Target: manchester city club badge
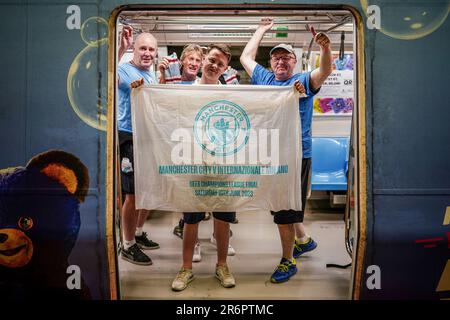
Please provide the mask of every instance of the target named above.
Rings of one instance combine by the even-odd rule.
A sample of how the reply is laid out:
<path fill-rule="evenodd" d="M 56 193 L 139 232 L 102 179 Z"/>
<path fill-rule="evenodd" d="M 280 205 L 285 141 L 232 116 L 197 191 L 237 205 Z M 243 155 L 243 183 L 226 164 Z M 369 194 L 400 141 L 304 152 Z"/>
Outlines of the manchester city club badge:
<path fill-rule="evenodd" d="M 236 104 L 226 100 L 218 100 L 210 103 L 204 106 L 197 114 L 195 119 L 193 128 L 196 141 L 205 151 L 214 156 L 226 156 L 234 154 L 246 145 L 249 139 L 251 125 L 248 116 L 243 108 Z"/>

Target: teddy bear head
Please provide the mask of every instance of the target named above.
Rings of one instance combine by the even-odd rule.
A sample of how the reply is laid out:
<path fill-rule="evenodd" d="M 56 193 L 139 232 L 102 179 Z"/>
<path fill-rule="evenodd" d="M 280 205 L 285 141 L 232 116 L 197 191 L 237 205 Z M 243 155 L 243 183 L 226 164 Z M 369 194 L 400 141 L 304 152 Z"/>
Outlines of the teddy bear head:
<path fill-rule="evenodd" d="M 66 261 L 76 241 L 80 226 L 79 204 L 84 201 L 89 185 L 88 170 L 78 158 L 66 152 L 57 150 L 51 150 L 33 157 L 25 167 L 19 167 L 0 170 L 0 266 L 8 268 L 24 268 L 33 265 L 49 264 L 50 261 L 61 264 Z"/>

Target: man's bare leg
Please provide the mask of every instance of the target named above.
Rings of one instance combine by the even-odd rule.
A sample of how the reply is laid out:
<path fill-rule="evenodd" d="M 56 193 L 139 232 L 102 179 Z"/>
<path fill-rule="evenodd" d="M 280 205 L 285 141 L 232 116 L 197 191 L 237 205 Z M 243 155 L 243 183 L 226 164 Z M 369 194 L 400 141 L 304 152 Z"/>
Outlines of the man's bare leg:
<path fill-rule="evenodd" d="M 222 221 L 214 218 L 215 232 L 214 230 L 217 246 L 217 265 L 222 266 L 226 265 L 226 261 L 228 252 L 229 238 L 229 234 L 230 226 L 228 222 Z"/>
<path fill-rule="evenodd" d="M 142 210 L 137 210 L 138 212 L 138 216 L 136 226 L 136 235 L 138 236 L 142 235 L 142 230 L 144 225 L 146 221 L 150 211 L 148 210 L 140 209 Z"/>
<path fill-rule="evenodd" d="M 188 269 L 192 269 L 192 263 L 195 244 L 197 243 L 198 239 L 198 229 L 199 223 L 191 224 L 184 223 L 183 240 L 183 268 Z"/>
<path fill-rule="evenodd" d="M 304 223 L 294 223 L 295 233 L 296 238 L 298 239 L 305 238 L 303 237 L 307 236 L 305 228 L 303 224 Z"/>
<path fill-rule="evenodd" d="M 295 238 L 295 231 L 294 224 L 277 224 L 280 236 L 281 241 L 283 258 L 290 260 L 288 261 L 293 261 L 293 250 Z"/>
<path fill-rule="evenodd" d="M 136 226 L 138 219 L 138 215 L 135 208 L 135 196 L 131 194 L 126 194 L 124 203 L 122 209 L 122 224 L 124 241 L 130 242 L 134 242 L 135 238 L 135 232 Z"/>

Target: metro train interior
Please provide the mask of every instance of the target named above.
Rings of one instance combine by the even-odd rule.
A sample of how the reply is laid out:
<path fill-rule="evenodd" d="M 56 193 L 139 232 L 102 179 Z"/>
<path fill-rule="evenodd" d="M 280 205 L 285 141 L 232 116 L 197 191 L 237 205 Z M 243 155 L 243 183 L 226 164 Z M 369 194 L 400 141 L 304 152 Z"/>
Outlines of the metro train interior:
<path fill-rule="evenodd" d="M 201 221 L 199 229 L 199 238 L 202 249 L 202 260 L 193 265 L 196 280 L 183 292 L 172 292 L 170 285 L 182 263 L 182 240 L 172 233 L 182 214 L 177 212 L 154 211 L 146 221 L 144 229 L 152 239 L 160 244 L 160 249 L 146 251 L 153 261 L 152 266 L 138 266 L 118 258 L 119 283 L 121 299 L 351 299 L 354 272 L 353 267 L 357 237 L 355 181 L 356 135 L 352 132 L 358 108 L 357 54 L 355 18 L 349 10 L 170 10 L 157 11 L 137 9 L 119 12 L 116 24 L 116 48 L 124 25 L 132 25 L 135 35 L 141 32 L 151 32 L 158 39 L 158 58 L 154 66 L 155 73 L 158 61 L 175 52 L 179 58 L 184 46 L 191 43 L 207 46 L 212 43 L 225 43 L 231 47 L 232 55 L 230 65 L 237 73 L 239 84 L 250 84 L 250 79 L 239 61 L 239 56 L 263 17 L 273 17 L 276 25 L 264 36 L 256 58 L 257 62 L 269 68 L 269 49 L 280 43 L 290 44 L 294 47 L 298 61 L 295 72 L 308 72 L 318 67 L 319 47 L 311 41 L 310 26 L 329 35 L 332 44 L 333 58 L 333 72 L 315 99 L 312 125 L 313 151 L 311 186 L 309 190 L 304 223 L 308 234 L 318 243 L 318 248 L 299 257 L 299 273 L 283 285 L 270 283 L 270 276 L 281 257 L 281 246 L 278 231 L 269 211 L 237 212 L 237 222 L 231 225 L 232 235 L 230 242 L 235 251 L 234 255 L 227 258 L 236 280 L 236 287 L 231 289 L 222 288 L 213 276 L 217 249 L 211 241 L 213 220 Z M 116 218 L 116 231 L 117 243 L 120 248 L 120 211 L 117 207 Z M 116 66 L 131 59 L 132 51 L 126 53 Z"/>

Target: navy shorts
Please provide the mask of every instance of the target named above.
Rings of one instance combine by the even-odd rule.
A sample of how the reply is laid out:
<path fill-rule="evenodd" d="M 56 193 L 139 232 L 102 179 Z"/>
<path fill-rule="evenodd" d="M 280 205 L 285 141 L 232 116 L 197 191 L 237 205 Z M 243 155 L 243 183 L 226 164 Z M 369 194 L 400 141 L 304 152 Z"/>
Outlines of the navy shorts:
<path fill-rule="evenodd" d="M 184 212 L 183 215 L 183 219 L 186 224 L 194 224 L 198 223 L 204 219 L 205 217 L 205 213 L 203 212 Z M 236 212 L 213 212 L 213 217 L 219 220 L 230 223 L 235 221 L 236 216 Z"/>
<path fill-rule="evenodd" d="M 274 222 L 277 224 L 290 224 L 299 222 L 303 222 L 304 216 L 304 212 L 306 204 L 306 199 L 310 177 L 311 167 L 311 158 L 303 158 L 302 161 L 301 182 L 302 195 L 302 211 L 288 210 L 283 210 L 275 212 L 271 212 L 274 217 Z"/>
<path fill-rule="evenodd" d="M 134 181 L 134 167 L 133 146 L 132 133 L 125 132 L 123 131 L 119 131 L 119 141 L 120 157 L 119 162 L 121 174 L 121 185 L 123 194 L 135 194 Z"/>

